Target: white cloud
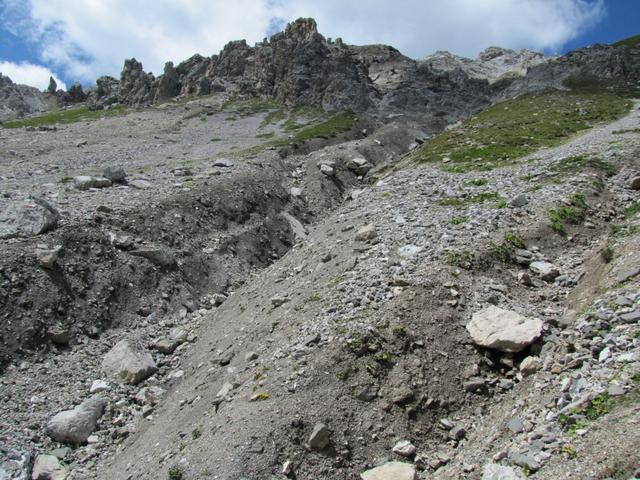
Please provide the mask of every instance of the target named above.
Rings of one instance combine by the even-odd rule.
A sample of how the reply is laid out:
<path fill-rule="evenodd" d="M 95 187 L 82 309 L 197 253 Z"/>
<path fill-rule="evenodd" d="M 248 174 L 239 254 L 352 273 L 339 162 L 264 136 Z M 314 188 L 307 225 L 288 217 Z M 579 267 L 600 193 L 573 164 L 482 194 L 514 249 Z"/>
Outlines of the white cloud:
<path fill-rule="evenodd" d="M 165 61 L 180 62 L 195 53 L 206 55 L 216 54 L 227 41 L 245 38 L 251 44 L 262 39 L 273 25 L 281 19 L 289 21 L 301 16 L 316 17 L 321 33 L 330 37 L 341 37 L 347 42 L 356 44 L 383 43 L 393 45 L 412 57 L 421 57 L 440 49 L 473 57 L 489 45 L 550 50 L 559 48 L 605 16 L 604 0 L 277 0 L 99 0 L 29 0 L 28 19 L 21 18 L 21 29 L 26 37 L 38 40 L 42 60 L 72 78 L 88 83 L 103 74 L 118 76 L 125 58 L 135 57 L 143 63 L 146 70 L 159 74 Z M 21 0 L 4 0 L 10 5 L 25 5 Z"/>
<path fill-rule="evenodd" d="M 53 77 L 59 88 L 66 88 L 63 82 L 50 70 L 42 66 L 24 62 L 18 63 L 0 61 L 0 73 L 10 78 L 14 83 L 27 85 L 35 87 L 41 90 L 45 90 L 48 86 L 50 77 Z"/>

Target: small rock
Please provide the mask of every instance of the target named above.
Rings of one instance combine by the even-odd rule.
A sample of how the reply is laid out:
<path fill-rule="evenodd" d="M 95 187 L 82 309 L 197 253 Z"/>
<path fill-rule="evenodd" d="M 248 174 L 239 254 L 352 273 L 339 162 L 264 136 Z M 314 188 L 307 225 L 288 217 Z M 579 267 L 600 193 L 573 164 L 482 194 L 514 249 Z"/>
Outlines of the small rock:
<path fill-rule="evenodd" d="M 298 198 L 302 196 L 302 191 L 300 188 L 296 187 L 292 187 L 290 190 L 290 196 L 296 198 Z"/>
<path fill-rule="evenodd" d="M 110 386 L 109 383 L 103 380 L 94 380 L 90 388 L 90 393 L 93 394 L 100 393 L 104 391 L 110 390 Z"/>
<path fill-rule="evenodd" d="M 245 353 L 245 360 L 246 362 L 250 362 L 255 360 L 259 358 L 259 356 L 256 352 L 252 351 Z"/>
<path fill-rule="evenodd" d="M 377 230 L 375 225 L 366 225 L 358 230 L 355 237 L 355 241 L 365 241 L 375 239 L 377 236 Z"/>
<path fill-rule="evenodd" d="M 616 276 L 616 278 L 617 282 L 622 283 L 623 283 L 632 278 L 640 274 L 640 267 L 635 267 L 621 272 Z"/>
<path fill-rule="evenodd" d="M 31 478 L 33 480 L 65 480 L 67 473 L 66 468 L 62 466 L 57 457 L 53 455 L 38 455 L 35 461 L 32 469 Z"/>
<path fill-rule="evenodd" d="M 528 204 L 529 200 L 526 194 L 522 193 L 521 193 L 509 201 L 509 206 L 516 208 L 522 207 Z"/>
<path fill-rule="evenodd" d="M 482 474 L 481 480 L 524 480 L 524 477 L 517 471 L 513 467 L 504 466 L 492 463 L 483 465 Z"/>
<path fill-rule="evenodd" d="M 271 298 L 271 302 L 274 307 L 278 307 L 283 305 L 284 304 L 290 300 L 286 297 L 279 296 L 275 296 Z"/>
<path fill-rule="evenodd" d="M 140 179 L 139 179 L 134 180 L 129 182 L 129 186 L 130 186 L 135 189 L 142 190 L 150 189 L 153 185 L 148 181 Z"/>
<path fill-rule="evenodd" d="M 545 281 L 550 282 L 560 275 L 559 269 L 549 262 L 541 261 L 534 261 L 529 266 L 530 270 L 540 277 Z"/>
<path fill-rule="evenodd" d="M 361 480 L 417 480 L 417 473 L 415 467 L 409 463 L 395 462 L 389 462 L 377 467 L 366 471 L 360 474 Z"/>
<path fill-rule="evenodd" d="M 46 269 L 52 269 L 57 261 L 60 254 L 62 250 L 62 246 L 58 245 L 51 249 L 36 249 L 36 257 L 40 266 Z"/>
<path fill-rule="evenodd" d="M 158 403 L 164 396 L 166 394 L 166 390 L 158 386 L 149 386 L 141 389 L 135 396 L 136 402 L 142 405 L 154 405 Z"/>
<path fill-rule="evenodd" d="M 640 190 L 640 176 L 634 176 L 629 182 L 629 188 L 633 190 Z"/>
<path fill-rule="evenodd" d="M 19 237 L 27 237 L 41 234 L 53 229 L 57 226 L 60 216 L 58 210 L 45 200 L 39 197 L 32 196 L 26 200 L 4 206 L 0 211 L 0 239 L 5 239 Z"/>
<path fill-rule="evenodd" d="M 323 163 L 319 165 L 320 171 L 322 174 L 328 177 L 331 177 L 335 175 L 335 172 L 334 167 L 328 164 L 324 163 Z"/>
<path fill-rule="evenodd" d="M 416 452 L 416 447 L 409 441 L 399 441 L 393 448 L 392 451 L 397 454 L 404 457 L 409 458 L 414 456 Z"/>
<path fill-rule="evenodd" d="M 56 325 L 49 328 L 47 332 L 47 336 L 54 344 L 64 346 L 68 345 L 70 341 L 71 337 L 70 330 L 60 325 Z"/>
<path fill-rule="evenodd" d="M 63 411 L 55 415 L 48 423 L 46 429 L 48 435 L 54 440 L 62 443 L 77 444 L 82 444 L 86 442 L 88 438 L 97 428 L 97 421 L 101 416 L 107 404 L 107 400 L 99 396 L 95 396 L 86 400 L 72 410 Z"/>
<path fill-rule="evenodd" d="M 466 434 L 466 430 L 463 427 L 459 426 L 454 426 L 449 432 L 449 434 L 448 434 L 451 439 L 459 441 L 459 440 L 463 439 Z"/>
<path fill-rule="evenodd" d="M 366 159 L 362 158 L 353 158 L 347 162 L 347 168 L 359 176 L 363 176 L 370 170 L 371 166 Z"/>
<path fill-rule="evenodd" d="M 518 275 L 518 282 L 523 285 L 528 286 L 533 286 L 533 283 L 531 278 L 528 272 L 519 272 Z"/>
<path fill-rule="evenodd" d="M 293 474 L 294 470 L 294 466 L 292 461 L 288 460 L 283 464 L 282 470 L 282 474 L 288 477 Z"/>
<path fill-rule="evenodd" d="M 123 168 L 119 167 L 108 167 L 103 170 L 103 177 L 109 180 L 113 183 L 124 183 L 126 180 L 126 173 Z"/>
<path fill-rule="evenodd" d="M 234 166 L 234 164 L 231 160 L 225 159 L 218 159 L 214 161 L 213 166 L 216 167 L 230 168 Z"/>
<path fill-rule="evenodd" d="M 142 257 L 161 267 L 168 267 L 173 266 L 176 262 L 175 256 L 171 250 L 161 247 L 146 247 L 129 251 L 130 255 Z"/>
<path fill-rule="evenodd" d="M 102 177 L 80 176 L 75 176 L 73 180 L 75 188 L 79 190 L 88 190 L 91 188 L 104 188 L 109 187 L 112 185 L 111 181 L 106 178 Z"/>
<path fill-rule="evenodd" d="M 314 427 L 308 441 L 309 447 L 314 450 L 321 450 L 325 448 L 330 442 L 330 433 L 328 429 L 325 424 L 321 423 L 317 423 Z"/>
<path fill-rule="evenodd" d="M 513 417 L 507 424 L 507 428 L 513 433 L 516 434 L 521 433 L 524 431 L 524 427 L 523 423 L 521 419 L 517 417 Z"/>
<path fill-rule="evenodd" d="M 521 362 L 520 367 L 520 372 L 523 376 L 527 376 L 532 374 L 538 371 L 542 367 L 542 363 L 539 357 L 533 356 L 528 356 Z"/>

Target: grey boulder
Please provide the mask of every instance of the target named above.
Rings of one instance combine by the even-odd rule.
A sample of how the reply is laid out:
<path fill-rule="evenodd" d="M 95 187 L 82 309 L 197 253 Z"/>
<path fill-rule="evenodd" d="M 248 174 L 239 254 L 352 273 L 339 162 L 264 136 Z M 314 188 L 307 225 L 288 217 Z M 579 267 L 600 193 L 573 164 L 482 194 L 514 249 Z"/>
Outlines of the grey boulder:
<path fill-rule="evenodd" d="M 361 480 L 415 480 L 417 477 L 416 469 L 412 464 L 400 462 L 389 462 L 377 467 L 366 471 L 360 474 Z"/>
<path fill-rule="evenodd" d="M 525 478 L 517 472 L 514 468 L 500 465 L 492 463 L 488 463 L 483 466 L 481 480 L 521 480 Z"/>
<path fill-rule="evenodd" d="M 44 233 L 56 227 L 60 217 L 59 212 L 50 203 L 43 199 L 38 197 L 31 197 L 23 201 L 10 204 L 0 210 L 0 239 L 34 236 Z"/>
<path fill-rule="evenodd" d="M 66 468 L 61 464 L 56 456 L 52 455 L 38 455 L 35 460 L 30 478 L 33 480 L 64 480 L 67 476 Z"/>
<path fill-rule="evenodd" d="M 513 311 L 505 310 L 492 305 L 474 314 L 466 327 L 472 339 L 476 345 L 505 352 L 519 352 L 535 341 L 541 335 L 543 325 L 542 321 L 538 319 L 527 318 Z"/>
<path fill-rule="evenodd" d="M 75 444 L 82 444 L 86 442 L 88 438 L 97 428 L 97 422 L 102 415 L 107 404 L 107 400 L 100 396 L 93 396 L 83 402 L 72 410 L 62 411 L 51 418 L 46 427 L 47 434 L 54 440 L 62 443 Z"/>
<path fill-rule="evenodd" d="M 157 367 L 151 355 L 137 342 L 124 339 L 117 343 L 105 356 L 102 363 L 102 370 L 106 373 L 113 376 L 126 383 L 135 385 L 152 375 L 157 371 Z"/>

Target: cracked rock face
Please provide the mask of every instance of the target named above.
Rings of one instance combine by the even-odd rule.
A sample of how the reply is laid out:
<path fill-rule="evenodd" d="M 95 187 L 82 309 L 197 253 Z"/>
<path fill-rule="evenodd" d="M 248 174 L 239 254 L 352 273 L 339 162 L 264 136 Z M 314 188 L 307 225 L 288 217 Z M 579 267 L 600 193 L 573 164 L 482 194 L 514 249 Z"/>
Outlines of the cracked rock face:
<path fill-rule="evenodd" d="M 519 352 L 535 341 L 542 333 L 542 321 L 525 317 L 513 311 L 505 310 L 494 306 L 490 306 L 472 315 L 472 319 L 466 327 L 474 342 L 480 346 L 506 352 Z"/>

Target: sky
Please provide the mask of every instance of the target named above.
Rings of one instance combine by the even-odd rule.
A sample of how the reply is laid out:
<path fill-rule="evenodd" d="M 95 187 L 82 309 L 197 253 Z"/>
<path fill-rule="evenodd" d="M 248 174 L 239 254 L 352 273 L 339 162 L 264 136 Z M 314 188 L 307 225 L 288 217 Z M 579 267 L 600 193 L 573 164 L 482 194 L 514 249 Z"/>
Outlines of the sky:
<path fill-rule="evenodd" d="M 608 43 L 640 33 L 640 0 L 233 0 L 33 0 L 0 0 L 0 72 L 17 82 L 45 89 L 51 75 L 63 89 L 77 80 L 86 86 L 92 85 L 99 76 L 110 75 L 118 78 L 125 58 L 134 57 L 143 63 L 145 70 L 160 74 L 166 61 L 180 62 L 197 53 L 207 56 L 218 53 L 229 40 L 246 39 L 251 45 L 282 29 L 288 22 L 300 17 L 314 17 L 321 34 L 353 44 L 382 43 L 392 45 L 410 57 L 421 58 L 440 49 L 472 58 L 487 47 L 495 45 L 513 49 L 528 48 L 550 54 L 561 53 L 594 43 Z"/>

